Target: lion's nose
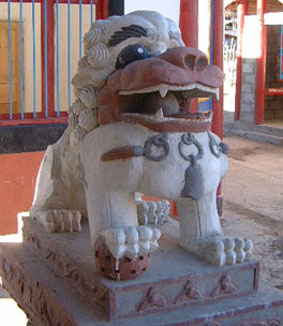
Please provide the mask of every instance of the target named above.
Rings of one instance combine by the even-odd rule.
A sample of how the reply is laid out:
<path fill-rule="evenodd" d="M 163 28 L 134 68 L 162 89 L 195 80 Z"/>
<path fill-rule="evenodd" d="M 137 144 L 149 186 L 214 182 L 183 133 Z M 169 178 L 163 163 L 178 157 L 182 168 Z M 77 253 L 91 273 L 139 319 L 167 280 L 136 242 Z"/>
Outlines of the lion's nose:
<path fill-rule="evenodd" d="M 160 58 L 169 62 L 179 67 L 187 70 L 196 71 L 202 71 L 206 69 L 208 65 L 208 60 L 205 54 L 197 49 L 185 47 L 174 47 L 176 48 L 169 49 L 158 58 Z"/>

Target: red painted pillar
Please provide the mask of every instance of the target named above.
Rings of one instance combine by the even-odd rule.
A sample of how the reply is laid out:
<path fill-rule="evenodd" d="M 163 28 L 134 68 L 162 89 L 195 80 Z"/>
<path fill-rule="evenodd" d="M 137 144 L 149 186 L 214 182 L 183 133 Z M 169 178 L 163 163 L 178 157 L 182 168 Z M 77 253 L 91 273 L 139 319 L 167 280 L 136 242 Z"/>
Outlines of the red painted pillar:
<path fill-rule="evenodd" d="M 213 22 L 212 20 L 213 27 L 213 64 L 219 67 L 223 70 L 223 49 L 224 27 L 224 4 L 223 0 L 213 0 Z M 213 112 L 212 131 L 216 134 L 221 138 L 223 137 L 223 86 L 220 90 L 220 94 L 219 101 L 216 101 L 213 97 Z"/>
<path fill-rule="evenodd" d="M 224 27 L 224 0 L 213 0 L 213 4 L 212 8 L 213 12 L 212 14 L 213 34 L 213 64 L 219 67 L 223 70 L 223 49 Z M 221 87 L 219 95 L 219 102 L 213 97 L 212 111 L 213 109 L 212 131 L 216 134 L 221 138 L 223 138 L 223 87 Z M 222 215 L 223 201 L 222 189 L 220 184 L 217 190 L 217 200 L 216 200 L 218 212 L 220 216 Z"/>
<path fill-rule="evenodd" d="M 42 111 L 45 115 L 45 76 L 47 73 L 48 85 L 48 116 L 55 116 L 55 99 L 54 95 L 55 75 L 55 69 L 54 50 L 55 46 L 54 39 L 55 28 L 54 13 L 54 0 L 47 0 L 46 2 L 47 12 L 46 10 L 47 22 L 47 65 L 48 69 L 46 73 L 45 68 L 45 40 L 44 36 L 45 31 L 44 27 L 45 21 L 45 15 L 44 0 L 41 0 L 41 33 L 42 37 L 41 37 L 42 71 Z"/>
<path fill-rule="evenodd" d="M 241 95 L 242 85 L 242 49 L 244 21 L 245 17 L 247 13 L 247 1 L 245 0 L 239 0 L 238 2 L 237 15 L 238 24 L 237 47 L 237 70 L 236 85 L 235 106 L 235 112 L 234 119 L 239 121 L 240 117 Z"/>
<path fill-rule="evenodd" d="M 198 1 L 196 0 L 181 0 L 180 3 L 180 18 L 179 25 L 182 35 L 182 37 L 187 47 L 193 47 L 197 48 L 198 46 Z"/>
<path fill-rule="evenodd" d="M 256 124 L 260 124 L 264 122 L 264 117 L 265 95 L 266 71 L 266 59 L 267 37 L 267 32 L 266 27 L 264 24 L 264 14 L 266 10 L 266 0 L 258 0 L 257 5 L 258 15 L 260 22 L 259 32 L 260 34 L 260 45 L 259 56 L 256 62 L 256 89 L 255 110 L 254 108 L 255 115 L 254 119 Z"/>
<path fill-rule="evenodd" d="M 108 17 L 108 0 L 99 0 L 96 6 L 96 19 L 107 19 Z"/>
<path fill-rule="evenodd" d="M 198 48 L 198 0 L 180 0 L 180 16 L 179 25 L 185 45 L 189 47 Z M 198 99 L 193 100 L 190 108 L 191 112 L 198 112 Z"/>

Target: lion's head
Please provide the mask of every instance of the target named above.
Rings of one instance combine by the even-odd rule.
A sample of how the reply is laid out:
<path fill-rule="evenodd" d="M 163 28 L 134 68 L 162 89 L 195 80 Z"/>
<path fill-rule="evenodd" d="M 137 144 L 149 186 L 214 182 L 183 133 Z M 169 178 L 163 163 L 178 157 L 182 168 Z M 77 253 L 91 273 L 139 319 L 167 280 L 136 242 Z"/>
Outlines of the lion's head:
<path fill-rule="evenodd" d="M 186 130 L 185 125 L 192 122 L 192 117 L 189 110 L 191 98 L 205 96 L 217 95 L 223 80 L 223 74 L 220 69 L 212 65 L 208 65 L 207 57 L 200 51 L 185 47 L 178 28 L 174 22 L 155 12 L 143 11 L 137 11 L 124 16 L 114 16 L 106 20 L 99 20 L 94 23 L 89 32 L 85 34 L 84 43 L 85 56 L 79 61 L 78 70 L 72 81 L 74 86 L 77 99 L 69 110 L 69 117 L 70 125 L 80 140 L 88 132 L 100 124 L 112 123 L 116 121 L 123 121 L 142 124 L 154 130 L 181 130 Z M 204 114 L 194 117 L 205 123 L 209 120 L 208 115 Z"/>

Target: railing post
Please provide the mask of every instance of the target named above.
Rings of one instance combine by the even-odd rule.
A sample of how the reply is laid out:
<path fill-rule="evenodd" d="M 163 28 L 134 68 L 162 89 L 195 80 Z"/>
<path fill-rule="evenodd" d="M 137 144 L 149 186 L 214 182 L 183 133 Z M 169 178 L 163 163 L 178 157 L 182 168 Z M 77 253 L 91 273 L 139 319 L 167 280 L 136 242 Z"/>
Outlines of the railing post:
<path fill-rule="evenodd" d="M 47 113 L 49 117 L 54 116 L 55 114 L 55 104 L 54 89 L 55 81 L 54 46 L 55 42 L 54 37 L 55 28 L 54 13 L 54 0 L 46 0 L 46 14 L 45 11 L 45 0 L 41 0 L 41 36 L 42 70 L 42 109 L 43 115 Z M 47 49 L 47 65 L 45 65 L 46 51 Z M 47 95 L 46 93 L 46 78 L 47 80 Z M 48 28 L 45 34 L 45 26 Z M 49 67 L 45 72 L 45 66 Z M 46 95 L 48 100 L 46 102 Z M 47 36 L 45 41 L 45 35 Z M 46 109 L 46 103 L 48 107 Z M 47 73 L 47 78 L 45 77 Z"/>

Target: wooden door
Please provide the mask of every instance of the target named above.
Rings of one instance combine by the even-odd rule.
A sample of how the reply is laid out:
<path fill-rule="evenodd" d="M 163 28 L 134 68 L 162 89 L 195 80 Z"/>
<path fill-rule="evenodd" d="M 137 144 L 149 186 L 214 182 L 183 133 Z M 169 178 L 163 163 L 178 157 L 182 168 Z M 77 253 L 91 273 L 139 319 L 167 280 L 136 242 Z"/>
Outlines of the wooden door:
<path fill-rule="evenodd" d="M 0 114 L 8 114 L 9 112 L 9 50 L 8 22 L 1 21 L 0 24 Z M 12 65 L 12 107 L 13 113 L 20 113 L 20 62 L 19 39 L 19 22 L 11 22 L 11 43 Z"/>

